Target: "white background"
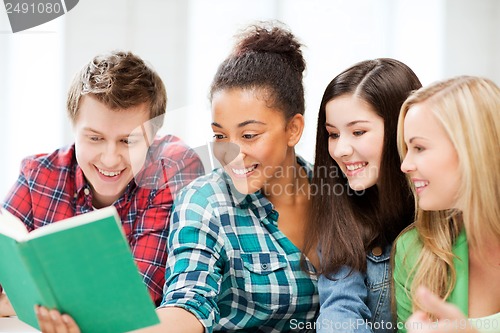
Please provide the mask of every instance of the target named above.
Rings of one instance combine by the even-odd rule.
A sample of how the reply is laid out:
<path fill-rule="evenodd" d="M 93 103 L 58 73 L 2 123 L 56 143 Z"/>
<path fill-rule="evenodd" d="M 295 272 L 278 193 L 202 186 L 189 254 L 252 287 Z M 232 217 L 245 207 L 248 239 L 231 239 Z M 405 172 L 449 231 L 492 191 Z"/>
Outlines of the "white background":
<path fill-rule="evenodd" d="M 74 73 L 96 54 L 116 49 L 133 51 L 151 64 L 165 81 L 169 98 L 165 130 L 178 135 L 192 146 L 199 146 L 211 139 L 208 88 L 218 65 L 228 54 L 233 42 L 232 37 L 239 29 L 257 20 L 278 19 L 287 24 L 306 46 L 304 52 L 308 68 L 305 74 L 306 102 L 306 130 L 297 151 L 312 162 L 315 139 L 316 115 L 324 89 L 330 80 L 342 70 L 358 61 L 379 57 L 393 57 L 405 62 L 415 71 L 424 85 L 443 78 L 464 74 L 487 76 L 500 84 L 500 0 L 80 0 L 79 5 L 62 17 L 24 32 L 12 34 L 4 6 L 0 7 L 0 201 L 16 178 L 21 158 L 27 155 L 52 151 L 72 141 L 71 129 L 65 114 L 66 91 Z"/>

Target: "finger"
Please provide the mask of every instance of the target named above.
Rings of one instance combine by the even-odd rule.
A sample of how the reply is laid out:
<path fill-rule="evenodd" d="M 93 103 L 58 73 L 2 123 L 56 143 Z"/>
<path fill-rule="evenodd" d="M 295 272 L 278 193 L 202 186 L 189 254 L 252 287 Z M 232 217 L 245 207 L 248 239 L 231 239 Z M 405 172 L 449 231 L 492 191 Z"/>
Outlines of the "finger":
<path fill-rule="evenodd" d="M 409 317 L 405 325 L 405 326 L 408 330 L 408 333 L 423 333 L 431 331 L 429 325 L 430 327 L 431 322 L 428 316 L 425 312 L 421 311 L 416 311 Z"/>
<path fill-rule="evenodd" d="M 66 327 L 66 323 L 63 320 L 59 311 L 55 310 L 50 310 L 49 313 L 51 319 L 56 333 L 68 333 L 68 331 Z"/>
<path fill-rule="evenodd" d="M 55 333 L 55 330 L 53 326 L 52 320 L 50 318 L 49 311 L 44 307 L 40 307 L 42 306 L 35 305 L 35 312 L 37 317 L 41 332 L 44 333 Z"/>
<path fill-rule="evenodd" d="M 420 285 L 416 292 L 416 296 L 425 311 L 433 315 L 438 319 L 459 319 L 463 318 L 463 315 L 458 308 L 446 303 L 445 301 L 441 299 L 426 288 Z"/>
<path fill-rule="evenodd" d="M 62 315 L 63 322 L 65 323 L 69 333 L 80 333 L 80 330 L 78 326 L 71 316 L 70 316 L 66 314 Z"/>
<path fill-rule="evenodd" d="M 415 322 L 430 322 L 430 320 L 426 313 L 422 311 L 416 311 L 408 318 L 408 322 L 410 323 Z"/>

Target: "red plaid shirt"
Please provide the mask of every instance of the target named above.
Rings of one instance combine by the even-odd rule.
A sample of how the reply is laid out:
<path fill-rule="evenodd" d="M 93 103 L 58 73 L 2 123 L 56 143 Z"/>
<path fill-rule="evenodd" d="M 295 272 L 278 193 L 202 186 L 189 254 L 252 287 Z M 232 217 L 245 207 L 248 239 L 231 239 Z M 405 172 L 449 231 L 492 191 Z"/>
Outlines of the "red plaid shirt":
<path fill-rule="evenodd" d="M 165 274 L 167 239 L 172 202 L 177 191 L 204 173 L 203 167 L 197 154 L 181 142 L 177 137 L 165 136 L 154 141 L 149 150 L 145 165 L 141 171 L 128 185 L 123 195 L 114 204 L 121 218 L 123 227 L 137 265 L 152 298 L 156 304 L 161 303 Z M 93 210 L 90 187 L 76 161 L 74 145 L 56 151 L 49 155 L 40 155 L 29 157 L 23 160 L 19 177 L 4 201 L 4 208 L 21 219 L 30 231 L 42 226 Z"/>

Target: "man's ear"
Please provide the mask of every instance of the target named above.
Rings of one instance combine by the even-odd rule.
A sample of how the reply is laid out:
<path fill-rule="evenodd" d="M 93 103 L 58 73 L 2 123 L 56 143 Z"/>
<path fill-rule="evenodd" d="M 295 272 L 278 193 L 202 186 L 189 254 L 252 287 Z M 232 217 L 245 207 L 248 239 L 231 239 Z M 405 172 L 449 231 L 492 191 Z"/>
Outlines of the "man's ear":
<path fill-rule="evenodd" d="M 304 116 L 300 114 L 296 114 L 288 121 L 286 131 L 287 131 L 288 139 L 288 146 L 290 147 L 294 147 L 299 141 L 302 135 L 304 128 L 305 121 L 304 120 Z"/>

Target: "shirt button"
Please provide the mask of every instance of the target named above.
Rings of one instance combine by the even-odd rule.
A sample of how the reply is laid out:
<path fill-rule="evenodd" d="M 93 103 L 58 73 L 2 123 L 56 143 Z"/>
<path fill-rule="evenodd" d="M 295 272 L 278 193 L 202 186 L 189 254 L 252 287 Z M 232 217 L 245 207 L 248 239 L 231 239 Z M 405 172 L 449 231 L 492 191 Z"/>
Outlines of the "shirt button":
<path fill-rule="evenodd" d="M 87 188 L 84 189 L 84 194 L 87 195 L 91 194 L 90 193 L 90 190 Z"/>
<path fill-rule="evenodd" d="M 378 257 L 378 256 L 382 255 L 382 248 L 378 246 L 377 246 L 372 249 L 372 253 L 373 255 Z"/>
<path fill-rule="evenodd" d="M 263 270 L 267 270 L 268 268 L 268 264 L 261 264 L 262 271 Z"/>

